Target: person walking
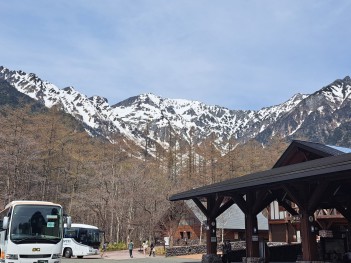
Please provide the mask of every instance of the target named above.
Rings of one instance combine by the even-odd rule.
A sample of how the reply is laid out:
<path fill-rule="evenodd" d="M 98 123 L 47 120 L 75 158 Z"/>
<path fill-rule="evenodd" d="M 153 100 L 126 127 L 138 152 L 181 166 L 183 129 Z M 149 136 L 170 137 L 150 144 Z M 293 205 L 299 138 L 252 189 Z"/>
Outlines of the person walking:
<path fill-rule="evenodd" d="M 105 242 L 104 243 L 102 247 L 101 259 L 103 257 L 107 249 L 107 244 L 109 243 Z"/>
<path fill-rule="evenodd" d="M 128 248 L 130 256 L 130 258 L 133 258 L 133 253 L 134 243 L 132 241 L 131 239 L 128 245 Z"/>
<path fill-rule="evenodd" d="M 148 245 L 147 241 L 143 241 L 142 248 L 143 246 L 143 253 L 145 257 L 146 255 L 146 251 L 148 247 Z"/>
<path fill-rule="evenodd" d="M 153 255 L 154 258 L 155 256 L 155 247 L 153 243 L 151 243 L 150 247 L 150 251 L 149 256 Z"/>

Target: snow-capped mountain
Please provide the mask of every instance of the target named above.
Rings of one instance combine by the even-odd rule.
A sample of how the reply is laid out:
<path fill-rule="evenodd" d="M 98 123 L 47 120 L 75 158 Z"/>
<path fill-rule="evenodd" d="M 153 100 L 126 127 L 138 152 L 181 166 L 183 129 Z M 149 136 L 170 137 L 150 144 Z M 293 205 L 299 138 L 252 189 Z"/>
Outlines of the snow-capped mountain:
<path fill-rule="evenodd" d="M 206 105 L 197 101 L 164 98 L 151 94 L 144 94 L 127 99 L 114 105 L 109 105 L 107 99 L 97 96 L 89 98 L 70 87 L 61 89 L 50 83 L 42 80 L 34 74 L 10 70 L 4 67 L 0 67 L 0 80 L 5 80 L 20 92 L 27 95 L 48 107 L 57 105 L 83 123 L 89 133 L 98 134 L 112 140 L 114 134 L 121 134 L 141 145 L 145 144 L 146 138 L 151 147 L 156 143 L 167 146 L 171 134 L 183 140 L 197 144 L 214 134 L 219 145 L 225 146 L 229 139 L 233 138 L 240 142 L 255 138 L 262 142 L 268 141 L 272 136 L 279 135 L 285 137 L 307 137 L 314 139 L 319 136 L 330 139 L 334 129 L 341 127 L 350 120 L 350 106 L 351 80 L 348 76 L 342 80 L 338 80 L 311 95 L 297 94 L 284 103 L 256 111 L 229 110 L 223 107 Z"/>
<path fill-rule="evenodd" d="M 207 138 L 211 134 L 215 134 L 221 144 L 226 142 L 231 138 L 244 141 L 255 137 L 263 130 L 297 105 L 305 96 L 303 95 L 296 95 L 288 101 L 280 105 L 263 109 L 259 111 L 249 111 L 231 110 L 217 106 L 209 106 L 197 101 L 182 100 L 161 98 L 152 94 L 143 94 L 126 100 L 112 106 L 115 114 L 119 119 L 134 131 L 135 134 L 148 132 L 149 137 L 156 141 L 167 142 L 170 130 L 188 141 L 192 140 L 198 143 Z"/>
<path fill-rule="evenodd" d="M 335 144 L 338 143 L 345 146 L 351 146 L 351 141 L 349 138 L 351 130 L 350 128 L 351 120 L 351 80 L 348 76 L 341 80 L 337 80 L 302 100 L 296 107 L 292 108 L 289 112 L 280 118 L 272 125 L 260 133 L 257 137 L 258 140 L 265 141 L 274 135 L 278 135 L 282 137 L 295 137 L 306 138 L 310 140 Z"/>

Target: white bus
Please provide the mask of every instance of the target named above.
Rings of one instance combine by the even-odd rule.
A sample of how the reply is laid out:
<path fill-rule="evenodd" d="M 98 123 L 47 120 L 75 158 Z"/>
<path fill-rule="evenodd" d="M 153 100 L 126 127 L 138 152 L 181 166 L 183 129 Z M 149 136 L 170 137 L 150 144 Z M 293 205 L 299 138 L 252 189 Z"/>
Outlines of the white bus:
<path fill-rule="evenodd" d="M 52 202 L 36 201 L 14 201 L 6 205 L 5 209 L 0 212 L 0 248 L 1 252 L 0 263 L 60 263 L 61 259 L 61 254 L 63 242 L 63 210 L 61 205 Z M 67 222 L 70 226 L 70 218 L 67 216 Z"/>
<path fill-rule="evenodd" d="M 70 228 L 65 226 L 64 231 L 64 236 L 62 253 L 64 257 L 69 258 L 75 256 L 79 258 L 83 258 L 83 256 L 94 255 L 99 255 L 99 249 L 101 242 L 101 235 L 102 231 L 100 231 L 97 227 L 90 225 L 84 224 L 80 224 L 72 223 Z"/>

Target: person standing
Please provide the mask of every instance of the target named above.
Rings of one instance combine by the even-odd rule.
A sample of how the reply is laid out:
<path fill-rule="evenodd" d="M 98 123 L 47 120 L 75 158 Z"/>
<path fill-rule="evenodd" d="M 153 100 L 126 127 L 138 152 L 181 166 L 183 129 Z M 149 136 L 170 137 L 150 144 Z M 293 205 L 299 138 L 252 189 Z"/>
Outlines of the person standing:
<path fill-rule="evenodd" d="M 128 248 L 130 256 L 130 258 L 133 258 L 133 253 L 134 243 L 132 241 L 131 239 L 128 245 Z"/>
<path fill-rule="evenodd" d="M 229 262 L 228 257 L 229 252 L 230 254 L 231 248 L 231 243 L 229 241 L 225 241 L 222 246 L 222 254 L 223 252 L 222 258 L 222 262 L 226 262 L 225 263 Z"/>
<path fill-rule="evenodd" d="M 148 241 L 143 241 L 142 245 L 143 249 L 143 253 L 145 257 L 146 255 L 146 251 L 148 247 L 147 242 Z"/>
<path fill-rule="evenodd" d="M 153 243 L 151 243 L 150 247 L 150 251 L 149 256 L 153 255 L 155 258 L 155 249 L 154 251 L 155 248 Z"/>

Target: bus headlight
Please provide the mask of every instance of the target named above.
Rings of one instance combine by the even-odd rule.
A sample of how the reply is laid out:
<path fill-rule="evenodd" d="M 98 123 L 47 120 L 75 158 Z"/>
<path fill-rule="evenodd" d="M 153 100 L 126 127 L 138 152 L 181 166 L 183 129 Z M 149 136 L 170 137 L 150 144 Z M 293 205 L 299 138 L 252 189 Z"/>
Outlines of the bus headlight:
<path fill-rule="evenodd" d="M 6 254 L 6 259 L 14 260 L 18 260 L 18 255 L 16 254 Z"/>
<path fill-rule="evenodd" d="M 61 254 L 52 254 L 52 259 L 56 259 L 61 258 Z"/>

